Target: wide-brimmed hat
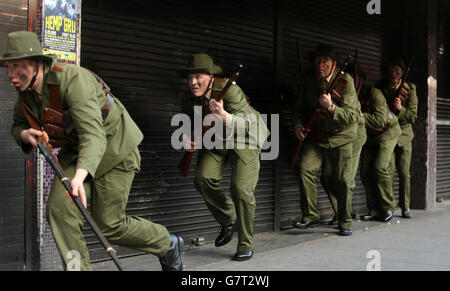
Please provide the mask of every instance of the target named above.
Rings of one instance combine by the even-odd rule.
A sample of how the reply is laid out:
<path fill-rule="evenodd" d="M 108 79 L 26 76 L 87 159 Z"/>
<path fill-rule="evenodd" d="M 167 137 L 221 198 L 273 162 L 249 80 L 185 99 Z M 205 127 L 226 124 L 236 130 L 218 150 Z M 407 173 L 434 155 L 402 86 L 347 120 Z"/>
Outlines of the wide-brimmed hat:
<path fill-rule="evenodd" d="M 56 57 L 52 55 L 44 55 L 41 45 L 36 34 L 32 32 L 26 31 L 16 31 L 8 34 L 5 44 L 2 57 L 0 57 L 0 65 L 2 65 L 4 61 L 20 60 L 25 59 L 51 61 Z"/>
<path fill-rule="evenodd" d="M 221 74 L 223 72 L 222 68 L 214 64 L 213 59 L 209 55 L 202 53 L 197 54 L 193 54 L 191 58 L 187 67 L 186 68 L 178 69 L 177 72 L 181 77 L 185 77 L 190 74 L 199 73 L 203 73 L 213 75 Z"/>
<path fill-rule="evenodd" d="M 314 59 L 318 56 L 323 57 L 329 57 L 334 60 L 337 61 L 338 56 L 334 47 L 334 46 L 327 44 L 325 44 L 321 43 L 317 45 L 315 51 L 310 51 L 308 54 L 309 58 L 313 63 Z"/>
<path fill-rule="evenodd" d="M 388 73 L 388 69 L 392 66 L 399 66 L 404 72 L 407 68 L 407 67 L 405 63 L 404 58 L 400 56 L 398 56 L 393 58 L 387 62 L 382 66 L 382 71 L 385 71 L 383 72 Z"/>

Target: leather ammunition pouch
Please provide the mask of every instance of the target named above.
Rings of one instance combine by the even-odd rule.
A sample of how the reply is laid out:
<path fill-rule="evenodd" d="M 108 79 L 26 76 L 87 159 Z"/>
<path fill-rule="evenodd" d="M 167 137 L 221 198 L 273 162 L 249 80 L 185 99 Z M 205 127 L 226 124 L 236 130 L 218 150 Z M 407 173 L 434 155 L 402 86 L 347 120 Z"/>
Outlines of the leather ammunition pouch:
<path fill-rule="evenodd" d="M 371 136 L 375 136 L 383 133 L 391 126 L 393 118 L 393 113 L 389 110 L 388 114 L 388 118 L 386 123 L 385 123 L 384 127 L 380 128 L 371 128 L 367 129 L 367 134 Z"/>
<path fill-rule="evenodd" d="M 50 98 L 50 106 L 43 109 L 43 126 L 49 137 L 49 142 L 52 146 L 59 147 L 63 147 L 74 144 L 79 144 L 78 136 L 75 130 L 70 134 L 66 134 L 64 130 L 64 118 L 61 94 L 58 85 L 48 85 Z M 106 101 L 104 105 L 101 109 L 102 119 L 105 120 L 108 115 L 110 110 L 114 104 L 114 100 L 110 94 L 110 89 L 100 77 L 94 73 L 90 71 L 95 78 L 102 84 L 106 97 Z M 61 72 L 62 69 L 67 63 L 59 63 L 53 66 L 52 71 L 57 72 Z"/>

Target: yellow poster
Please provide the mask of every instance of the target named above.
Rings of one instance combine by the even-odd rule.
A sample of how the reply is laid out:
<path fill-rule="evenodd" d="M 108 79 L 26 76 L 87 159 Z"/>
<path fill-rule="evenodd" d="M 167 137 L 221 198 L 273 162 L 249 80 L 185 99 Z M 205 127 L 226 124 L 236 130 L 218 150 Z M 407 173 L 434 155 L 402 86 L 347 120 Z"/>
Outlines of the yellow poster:
<path fill-rule="evenodd" d="M 77 58 L 77 33 L 78 25 L 77 0 L 44 0 L 43 3 L 44 7 L 43 12 L 43 46 L 44 54 L 51 54 L 56 55 L 58 59 L 66 62 L 75 63 Z"/>

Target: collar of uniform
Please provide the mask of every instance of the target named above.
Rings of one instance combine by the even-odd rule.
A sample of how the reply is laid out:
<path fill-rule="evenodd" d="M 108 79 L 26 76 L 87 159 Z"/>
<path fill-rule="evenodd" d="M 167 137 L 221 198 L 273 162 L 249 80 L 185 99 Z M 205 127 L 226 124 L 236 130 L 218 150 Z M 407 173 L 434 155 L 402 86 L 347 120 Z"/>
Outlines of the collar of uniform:
<path fill-rule="evenodd" d="M 46 85 L 47 84 L 48 76 L 48 72 L 50 71 L 50 67 L 48 63 L 49 62 L 43 62 L 43 71 L 42 82 L 42 86 L 41 99 L 38 93 L 34 90 L 22 92 L 20 95 L 21 96 L 23 100 L 27 100 L 27 98 L 33 98 L 37 104 L 40 104 L 45 107 L 48 106 L 48 98 L 45 98 L 45 96 L 48 96 L 48 89 Z"/>
<path fill-rule="evenodd" d="M 335 68 L 332 74 L 329 75 L 326 79 L 326 80 L 329 85 L 331 78 L 335 75 L 336 71 L 336 68 Z"/>
<path fill-rule="evenodd" d="M 51 64 L 47 63 L 44 63 L 43 74 L 42 93 L 42 104 L 45 108 L 49 106 L 49 93 L 48 84 L 56 84 L 53 80 L 54 78 L 51 73 L 51 67 L 55 64 L 54 60 Z"/>
<path fill-rule="evenodd" d="M 209 101 L 212 95 L 212 91 L 221 91 L 229 80 L 228 78 L 220 78 L 214 77 L 214 80 L 210 90 L 209 91 L 206 95 L 207 96 L 203 95 L 200 97 L 203 105 L 208 107 Z"/>
<path fill-rule="evenodd" d="M 337 72 L 337 68 L 335 68 L 332 74 L 329 75 L 326 79 L 326 80 L 323 80 L 319 78 L 319 83 L 321 86 L 323 90 L 323 91 L 327 90 L 330 84 L 330 81 L 336 76 Z M 323 83 L 326 81 L 326 85 L 324 88 Z"/>
<path fill-rule="evenodd" d="M 60 72 L 58 72 L 50 70 L 56 63 L 57 62 L 51 62 L 53 63 L 44 70 L 44 75 L 46 76 L 45 83 L 47 85 L 59 85 L 60 81 Z"/>

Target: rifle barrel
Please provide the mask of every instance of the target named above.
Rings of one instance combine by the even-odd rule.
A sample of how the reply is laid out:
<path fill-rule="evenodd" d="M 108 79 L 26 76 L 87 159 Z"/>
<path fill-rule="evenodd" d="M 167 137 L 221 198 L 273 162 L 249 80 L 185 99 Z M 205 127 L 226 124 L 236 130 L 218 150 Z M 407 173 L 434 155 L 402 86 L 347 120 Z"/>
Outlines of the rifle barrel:
<path fill-rule="evenodd" d="M 88 223 L 106 251 L 111 257 L 116 266 L 120 271 L 124 271 L 116 252 L 111 245 L 104 236 L 100 229 L 92 217 L 87 210 L 83 205 L 81 201 L 78 197 L 73 196 L 72 188 L 70 184 L 70 180 L 66 176 L 61 166 L 58 162 L 51 149 L 50 145 L 46 142 L 41 140 L 42 141 L 38 141 L 37 145 L 39 149 L 47 161 L 53 169 L 56 175 L 64 186 L 77 207 L 80 211 Z"/>

